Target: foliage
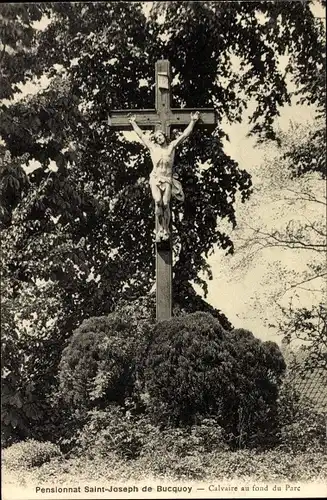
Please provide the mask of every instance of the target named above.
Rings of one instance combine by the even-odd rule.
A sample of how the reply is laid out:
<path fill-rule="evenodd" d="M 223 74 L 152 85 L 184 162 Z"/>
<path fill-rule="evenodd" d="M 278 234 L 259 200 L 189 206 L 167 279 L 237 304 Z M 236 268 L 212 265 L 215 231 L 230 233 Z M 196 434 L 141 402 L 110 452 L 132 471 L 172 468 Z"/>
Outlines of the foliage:
<path fill-rule="evenodd" d="M 311 172 L 316 172 L 320 175 L 322 179 L 326 179 L 326 133 L 325 122 L 324 118 L 316 122 L 314 127 L 312 127 L 309 131 L 307 127 L 300 126 L 296 128 L 293 124 L 293 130 L 285 137 L 283 142 L 288 146 L 285 147 L 284 159 L 288 160 L 288 164 L 293 177 L 300 177 Z"/>
<path fill-rule="evenodd" d="M 1 229 L 11 222 L 11 218 L 12 212 L 17 206 L 22 199 L 23 196 L 27 194 L 29 183 L 28 177 L 21 165 L 28 157 L 27 155 L 17 159 L 13 159 L 9 151 L 2 145 L 0 145 L 0 194 L 1 198 L 0 215 Z"/>
<path fill-rule="evenodd" d="M 240 450 L 232 452 L 216 452 L 201 454 L 194 450 L 192 454 L 181 458 L 178 454 L 162 454 L 160 449 L 158 452 L 142 457 L 139 461 L 143 471 L 153 471 L 154 477 L 159 478 L 165 477 L 169 480 L 198 480 L 206 481 L 229 480 L 233 481 L 237 480 L 268 481 L 273 483 L 277 480 L 283 481 L 313 481 L 319 479 L 323 482 L 326 478 L 327 470 L 326 457 L 325 453 L 312 451 L 305 453 L 290 453 L 286 451 L 274 450 L 259 453 L 252 450 Z M 138 463 L 134 463 L 132 475 L 138 472 Z M 146 478 L 149 472 L 144 472 Z"/>
<path fill-rule="evenodd" d="M 281 389 L 278 402 L 278 417 L 280 426 L 280 430 L 278 436 L 279 445 L 282 450 L 287 450 L 295 452 L 306 452 L 312 450 L 319 451 L 324 451 L 326 444 L 326 429 L 325 416 L 315 410 L 314 406 L 309 400 L 303 399 L 294 387 L 292 383 L 286 382 Z"/>
<path fill-rule="evenodd" d="M 283 340 L 285 345 L 291 344 L 296 340 L 301 342 L 301 350 L 304 356 L 301 357 L 300 364 L 303 370 L 312 371 L 313 368 L 320 368 L 325 369 L 327 374 L 327 311 L 324 303 L 310 308 L 304 307 L 293 309 L 292 305 L 283 309 L 284 314 L 284 318 L 279 324 L 279 329 L 283 334 Z M 291 368 L 299 367 L 299 363 L 294 359 Z"/>
<path fill-rule="evenodd" d="M 146 415 L 135 415 L 132 411 L 124 409 L 116 405 L 109 405 L 105 410 L 92 410 L 88 412 L 86 423 L 75 435 L 70 442 L 70 456 L 84 456 L 95 458 L 100 456 L 108 458 L 114 453 L 125 459 L 135 459 L 142 456 L 150 456 L 154 454 L 176 456 L 182 458 L 192 455 L 194 451 L 207 453 L 214 451 L 228 449 L 228 445 L 224 442 L 222 430 L 215 419 L 204 419 L 195 426 L 188 428 L 175 428 L 161 429 L 153 424 Z"/>
<path fill-rule="evenodd" d="M 144 323 L 142 322 L 154 323 L 156 318 L 156 307 L 155 294 L 148 294 L 148 295 L 136 298 L 122 299 L 116 304 L 115 311 L 127 316 L 130 320 L 135 322 L 136 326 Z"/>
<path fill-rule="evenodd" d="M 87 442 L 90 428 L 99 433 L 99 443 L 108 453 L 119 447 L 109 440 L 112 435 L 121 433 L 114 427 L 119 415 L 124 419 L 122 432 L 130 432 L 141 448 L 144 443 L 139 432 L 135 432 L 133 419 L 149 418 L 155 426 L 167 427 L 168 434 L 175 431 L 169 428 L 181 427 L 180 435 L 188 435 L 190 446 L 197 440 L 198 446 L 207 449 L 210 434 L 215 447 L 220 439 L 229 447 L 260 446 L 276 428 L 276 402 L 280 380 L 286 365 L 276 344 L 258 341 L 250 332 L 243 330 L 225 331 L 216 318 L 207 313 L 182 314 L 169 321 L 152 325 L 147 318 L 136 325 L 137 319 L 130 317 L 131 309 L 126 306 L 108 316 L 86 320 L 74 333 L 63 353 L 59 368 L 60 396 L 69 409 L 81 412 L 75 423 L 79 433 L 78 443 Z M 146 422 L 135 423 L 147 429 L 146 434 L 151 434 Z M 105 417 L 108 411 L 113 413 L 113 418 Z M 106 424 L 106 418 L 111 421 L 112 428 Z M 140 308 L 141 314 L 146 317 L 147 312 Z M 76 439 L 71 435 L 71 444 Z M 129 415 L 127 420 L 123 418 L 125 414 Z"/>
<path fill-rule="evenodd" d="M 186 205 L 174 207 L 173 224 L 175 236 L 175 300 L 188 311 L 202 308 L 196 295 L 186 290 L 192 280 L 206 290 L 205 276 L 212 278 L 206 258 L 217 245 L 230 254 L 233 250 L 232 238 L 218 226 L 221 218 L 236 226 L 235 201 L 238 193 L 244 202 L 251 193 L 251 178 L 224 151 L 223 119 L 240 121 L 247 104 L 245 96 L 257 100 L 257 109 L 252 117 L 253 133 L 274 138 L 272 125 L 279 106 L 289 101 L 285 78 L 277 67 L 278 58 L 287 51 L 292 57 L 292 70 L 300 69 L 302 81 L 312 80 L 312 65 L 321 59 L 321 30 L 307 6 L 294 1 L 284 5 L 276 3 L 169 2 L 165 8 L 166 20 L 161 24 L 155 11 L 147 19 L 139 2 L 8 4 L 1 6 L 1 83 L 0 134 L 3 140 L 0 153 L 2 160 L 0 175 L 3 302 L 5 306 L 4 382 L 7 395 L 4 417 L 9 435 L 14 427 L 18 437 L 28 435 L 37 414 L 43 419 L 49 408 L 48 401 L 60 357 L 70 335 L 87 318 L 109 314 L 115 307 L 118 299 L 143 296 L 152 287 L 154 276 L 152 236 L 153 226 L 151 199 L 147 182 L 151 161 L 137 143 L 131 142 L 109 128 L 107 119 L 111 109 L 152 107 L 154 102 L 154 62 L 162 56 L 170 59 L 177 82 L 173 88 L 174 104 L 194 107 L 215 106 L 219 119 L 217 130 L 198 131 L 177 157 L 177 169 L 186 194 Z M 33 89 L 31 95 L 19 94 L 24 84 Z M 232 54 L 240 60 L 240 68 L 232 65 Z M 31 398 L 34 410 L 27 410 Z M 209 169 L 197 167 L 208 162 Z M 259 23 L 257 12 L 265 18 Z"/>
<path fill-rule="evenodd" d="M 58 316 L 58 300 L 52 296 L 53 288 L 45 282 L 22 287 L 23 294 L 14 299 L 8 297 L 10 283 L 6 269 L 2 269 L 2 284 L 3 288 L 1 310 L 1 332 L 2 336 L 1 349 L 2 364 L 1 379 L 2 394 L 1 431 L 2 444 L 6 445 L 18 439 L 23 439 L 29 437 L 37 437 L 36 428 L 42 428 L 46 414 L 51 421 L 54 414 L 51 403 L 49 399 L 55 379 L 57 365 L 61 347 L 64 341 L 64 333 L 49 329 L 53 317 Z M 16 296 L 14 288 L 11 296 Z M 3 252 L 7 250 L 3 244 Z M 46 300 L 47 307 L 43 306 Z"/>
<path fill-rule="evenodd" d="M 1 49 L 0 60 L 0 99 L 11 99 L 16 92 L 21 92 L 18 84 L 27 82 L 31 77 L 29 70 L 29 66 L 35 58 L 35 31 L 34 23 L 40 21 L 45 10 L 43 4 L 2 4 L 0 8 Z"/>
<path fill-rule="evenodd" d="M 267 227 L 260 221 L 248 226 L 249 232 L 242 238 L 243 242 L 241 248 L 246 248 L 245 259 L 249 265 L 253 256 L 258 260 L 258 254 L 268 249 L 276 248 L 294 251 L 287 253 L 288 261 L 296 263 L 290 270 L 285 266 L 271 264 L 271 276 L 283 275 L 284 289 L 270 295 L 270 303 L 273 294 L 279 311 L 270 325 L 277 329 L 285 342 L 293 345 L 300 341 L 309 355 L 306 359 L 306 368 L 310 370 L 326 366 L 326 309 L 324 305 L 325 283 L 327 273 L 325 256 L 326 252 L 325 224 L 326 200 L 325 182 L 326 174 L 326 130 L 325 125 L 326 103 L 326 59 L 322 51 L 318 51 L 316 61 L 312 60 L 303 72 L 304 67 L 301 62 L 293 71 L 294 78 L 299 87 L 295 93 L 300 96 L 300 103 L 310 104 L 315 112 L 314 123 L 291 123 L 290 130 L 278 133 L 281 149 L 276 159 L 265 161 L 265 174 L 271 183 L 269 200 L 265 199 L 267 205 L 270 200 L 274 207 L 274 226 Z M 316 26 L 320 47 L 324 46 L 326 42 L 325 26 L 318 21 Z M 307 262 L 305 267 L 301 272 L 294 258 L 301 253 L 302 263 Z M 287 216 L 279 211 L 280 200 L 284 201 L 284 206 L 288 211 Z M 254 188 L 261 200 L 264 193 L 260 188 Z M 293 65 L 291 56 L 289 68 Z M 283 219 L 283 223 L 279 225 L 279 219 Z"/>
<path fill-rule="evenodd" d="M 63 400 L 72 408 L 81 409 L 104 408 L 111 402 L 123 403 L 125 399 L 133 395 L 137 374 L 137 366 L 149 340 L 150 329 L 145 327 L 142 329 L 136 328 L 134 323 L 128 317 L 116 312 L 106 317 L 94 317 L 84 321 L 74 332 L 67 346 L 63 351 L 59 367 L 59 389 Z"/>
<path fill-rule="evenodd" d="M 315 107 L 315 112 L 316 122 L 315 126 L 308 134 L 309 137 L 304 140 L 296 141 L 292 141 L 293 137 L 289 137 L 293 143 L 289 144 L 288 150 L 285 154 L 285 158 L 290 160 L 291 168 L 294 176 L 301 176 L 307 172 L 318 172 L 324 180 L 326 177 L 326 130 L 325 124 L 326 106 L 326 59 L 323 51 L 318 51 L 316 60 L 310 62 L 307 71 L 303 72 L 300 64 L 295 71 L 295 81 L 299 88 L 295 93 L 300 96 L 300 103 L 305 103 Z M 326 46 L 326 25 L 318 21 L 316 26 L 319 43 L 321 47 Z M 320 1 L 324 8 L 326 11 L 326 1 Z M 301 126 L 298 132 L 301 133 Z"/>
<path fill-rule="evenodd" d="M 198 311 L 206 312 L 217 318 L 225 330 L 231 330 L 232 326 L 228 319 L 221 311 L 216 309 L 199 296 L 191 285 L 179 287 L 177 291 L 173 283 L 173 316 L 179 316 Z M 151 293 L 146 296 L 136 298 L 124 299 L 119 300 L 116 305 L 115 311 L 120 311 L 121 314 L 126 314 L 139 325 L 140 322 L 147 321 L 154 323 L 156 316 L 156 310 L 155 293 Z"/>
<path fill-rule="evenodd" d="M 144 443 L 141 455 L 143 456 L 155 454 L 170 455 L 175 455 L 182 458 L 192 455 L 195 450 L 199 453 L 207 453 L 215 451 L 228 450 L 228 445 L 224 440 L 224 434 L 223 430 L 218 423 L 217 418 L 201 418 L 196 424 L 189 427 L 170 427 L 162 429 L 153 425 L 152 432 L 147 433 L 147 438 Z"/>
<path fill-rule="evenodd" d="M 217 319 L 206 313 L 194 313 L 157 324 L 154 329 L 153 338 L 145 363 L 144 377 L 146 390 L 150 399 L 149 405 L 155 421 L 172 425 L 183 425 L 196 423 L 198 416 L 216 416 L 232 445 L 241 447 L 253 439 L 253 435 L 260 431 L 267 434 L 269 429 L 274 426 L 278 389 L 285 366 L 282 356 L 276 344 L 255 339 L 252 333 L 244 330 L 224 331 Z"/>
<path fill-rule="evenodd" d="M 125 412 L 121 407 L 113 405 L 109 405 L 105 410 L 92 410 L 88 412 L 86 423 L 76 434 L 71 440 L 71 454 L 76 456 L 85 456 L 93 458 L 101 456 L 108 457 L 115 453 L 123 458 L 130 459 L 134 459 L 139 455 L 146 435 L 151 427 L 133 416 L 130 412 Z"/>
<path fill-rule="evenodd" d="M 60 449 L 56 444 L 49 442 L 41 442 L 33 439 L 29 439 L 12 445 L 3 451 L 3 464 L 10 469 L 27 469 L 33 467 L 38 467 L 54 458 L 58 458 L 62 456 Z"/>

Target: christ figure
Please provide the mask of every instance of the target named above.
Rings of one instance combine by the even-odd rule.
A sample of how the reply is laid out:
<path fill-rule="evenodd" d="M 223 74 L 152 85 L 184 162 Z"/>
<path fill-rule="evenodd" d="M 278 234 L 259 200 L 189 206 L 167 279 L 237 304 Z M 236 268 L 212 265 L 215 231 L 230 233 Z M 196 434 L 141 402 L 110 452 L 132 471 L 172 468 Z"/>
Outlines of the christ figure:
<path fill-rule="evenodd" d="M 137 124 L 135 115 L 129 115 L 129 120 L 134 130 L 145 146 L 149 149 L 153 165 L 153 169 L 150 175 L 150 186 L 155 205 L 155 212 L 157 220 L 157 225 L 156 242 L 169 239 L 170 211 L 170 203 L 171 195 L 180 201 L 184 201 L 184 195 L 181 183 L 173 176 L 173 166 L 176 148 L 189 137 L 193 130 L 196 123 L 200 117 L 199 111 L 191 113 L 191 119 L 189 124 L 180 136 L 176 139 L 169 142 L 162 131 L 156 131 L 154 135 L 154 142 L 146 136 Z"/>

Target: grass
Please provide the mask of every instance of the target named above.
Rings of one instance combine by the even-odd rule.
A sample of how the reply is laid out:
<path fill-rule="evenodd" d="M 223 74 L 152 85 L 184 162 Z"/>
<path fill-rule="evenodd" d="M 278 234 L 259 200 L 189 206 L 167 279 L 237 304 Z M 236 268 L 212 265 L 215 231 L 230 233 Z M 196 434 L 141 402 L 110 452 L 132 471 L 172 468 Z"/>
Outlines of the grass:
<path fill-rule="evenodd" d="M 223 480 L 245 480 L 274 482 L 278 481 L 327 482 L 327 454 L 320 452 L 293 453 L 274 450 L 263 453 L 257 453 L 247 450 L 235 452 L 222 452 L 202 454 L 196 453 L 183 457 L 179 457 L 173 454 L 145 455 L 135 460 L 125 460 L 113 454 L 92 459 L 84 457 L 78 458 L 72 458 L 56 457 L 38 467 L 13 467 L 6 462 L 4 453 L 2 473 L 3 487 L 8 488 L 12 486 L 25 487 L 42 484 L 71 485 L 115 482 L 124 483 L 128 481 L 162 481 L 191 480 L 198 481 Z"/>

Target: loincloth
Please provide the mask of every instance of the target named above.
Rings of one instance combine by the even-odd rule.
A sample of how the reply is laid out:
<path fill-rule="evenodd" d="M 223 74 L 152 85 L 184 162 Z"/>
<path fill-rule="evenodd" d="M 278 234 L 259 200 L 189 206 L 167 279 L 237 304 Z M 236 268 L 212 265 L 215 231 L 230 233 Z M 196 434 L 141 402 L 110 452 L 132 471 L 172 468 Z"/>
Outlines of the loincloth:
<path fill-rule="evenodd" d="M 150 187 L 155 186 L 164 192 L 166 183 L 172 185 L 172 196 L 179 201 L 184 201 L 185 196 L 183 190 L 182 185 L 176 178 L 172 176 L 168 176 L 152 173 L 151 172 L 149 181 Z"/>

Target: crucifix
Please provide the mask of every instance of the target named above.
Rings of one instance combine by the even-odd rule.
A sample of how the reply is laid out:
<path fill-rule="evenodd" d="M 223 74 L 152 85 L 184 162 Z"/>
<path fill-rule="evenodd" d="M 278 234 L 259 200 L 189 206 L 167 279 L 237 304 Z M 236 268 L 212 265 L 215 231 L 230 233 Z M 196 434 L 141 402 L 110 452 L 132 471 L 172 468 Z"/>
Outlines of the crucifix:
<path fill-rule="evenodd" d="M 203 125 L 213 125 L 217 122 L 214 108 L 202 108 L 194 113 L 192 109 L 184 108 L 176 109 L 171 107 L 171 77 L 170 64 L 168 60 L 158 60 L 155 65 L 155 109 L 114 110 L 110 112 L 109 123 L 112 128 L 123 130 L 133 128 L 144 144 L 150 151 L 153 167 L 150 177 L 150 185 L 156 209 L 155 225 L 156 229 L 155 251 L 156 257 L 156 317 L 157 321 L 170 319 L 172 314 L 172 240 L 170 228 L 170 199 L 173 195 L 182 202 L 184 198 L 181 184 L 177 181 L 172 172 L 175 150 L 178 145 L 190 135 L 196 123 Z M 177 139 L 170 141 L 171 126 L 189 125 Z M 144 135 L 140 127 L 155 129 L 155 143 Z"/>

